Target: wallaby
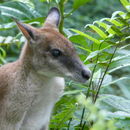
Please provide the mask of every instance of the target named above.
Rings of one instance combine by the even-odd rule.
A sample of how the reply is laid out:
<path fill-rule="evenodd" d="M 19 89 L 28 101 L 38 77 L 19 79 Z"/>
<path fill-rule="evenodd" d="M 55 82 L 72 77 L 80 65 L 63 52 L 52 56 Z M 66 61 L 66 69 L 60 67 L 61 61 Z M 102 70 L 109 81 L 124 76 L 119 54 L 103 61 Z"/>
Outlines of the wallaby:
<path fill-rule="evenodd" d="M 0 130 L 48 130 L 48 126 L 51 113 L 54 105 L 59 98 L 62 94 L 64 89 L 64 77 L 68 77 L 73 80 L 83 83 L 89 79 L 90 75 L 90 70 L 85 67 L 77 55 L 75 50 L 71 42 L 58 31 L 58 27 L 60 20 L 60 14 L 59 10 L 55 7 L 51 8 L 43 26 L 43 27 L 39 28 L 35 28 L 27 24 L 22 23 L 15 20 L 19 28 L 25 37 L 26 37 L 27 41 L 23 48 L 19 59 L 15 62 L 4 65 L 0 68 Z"/>

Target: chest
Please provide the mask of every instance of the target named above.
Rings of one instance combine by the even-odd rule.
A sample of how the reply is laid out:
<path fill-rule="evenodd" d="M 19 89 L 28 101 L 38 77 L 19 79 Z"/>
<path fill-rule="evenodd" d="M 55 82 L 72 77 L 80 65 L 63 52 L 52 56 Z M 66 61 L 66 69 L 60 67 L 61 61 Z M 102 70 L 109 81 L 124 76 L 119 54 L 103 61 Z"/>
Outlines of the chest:
<path fill-rule="evenodd" d="M 44 125 L 48 123 L 46 122 L 49 122 L 49 120 L 53 107 L 55 103 L 59 98 L 62 94 L 64 89 L 64 79 L 62 78 L 53 78 L 53 79 L 46 81 L 44 83 L 38 84 L 43 86 L 42 87 L 38 89 L 35 90 L 35 95 L 30 108 L 27 112 L 25 116 L 25 118 L 23 122 L 23 128 L 30 129 L 30 127 L 32 127 L 36 129 L 39 128 Z M 35 86 L 30 86 L 33 87 Z M 39 85 L 38 87 L 40 87 Z"/>
<path fill-rule="evenodd" d="M 62 94 L 64 89 L 64 79 L 59 77 L 57 77 L 53 78 L 44 80 L 39 79 L 41 80 L 35 78 L 27 81 L 28 94 L 32 99 L 32 105 L 35 105 L 36 104 L 37 106 L 40 101 L 40 105 L 42 103 L 46 105 L 47 104 L 53 103 L 57 101 Z"/>

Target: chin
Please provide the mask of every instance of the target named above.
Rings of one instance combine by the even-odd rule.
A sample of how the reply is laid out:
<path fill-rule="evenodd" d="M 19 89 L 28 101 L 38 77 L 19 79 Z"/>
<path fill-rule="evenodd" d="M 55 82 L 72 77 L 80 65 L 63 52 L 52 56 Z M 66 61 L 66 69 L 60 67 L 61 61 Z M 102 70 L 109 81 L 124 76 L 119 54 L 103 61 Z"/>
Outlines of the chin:
<path fill-rule="evenodd" d="M 80 83 L 85 83 L 89 80 L 83 79 L 76 79 L 73 81 Z"/>
<path fill-rule="evenodd" d="M 69 77 L 66 77 L 69 79 L 79 83 L 86 83 L 88 80 L 81 78 L 83 79 L 79 78 Z"/>

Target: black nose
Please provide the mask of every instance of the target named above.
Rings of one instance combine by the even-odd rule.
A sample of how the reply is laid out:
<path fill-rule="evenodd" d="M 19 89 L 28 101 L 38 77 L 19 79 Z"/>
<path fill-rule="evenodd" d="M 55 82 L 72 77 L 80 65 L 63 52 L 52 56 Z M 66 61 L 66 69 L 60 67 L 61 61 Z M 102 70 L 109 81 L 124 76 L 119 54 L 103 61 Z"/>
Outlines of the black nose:
<path fill-rule="evenodd" d="M 81 75 L 82 73 L 83 78 L 87 79 L 87 81 L 90 77 L 90 72 L 85 70 L 82 70 Z"/>

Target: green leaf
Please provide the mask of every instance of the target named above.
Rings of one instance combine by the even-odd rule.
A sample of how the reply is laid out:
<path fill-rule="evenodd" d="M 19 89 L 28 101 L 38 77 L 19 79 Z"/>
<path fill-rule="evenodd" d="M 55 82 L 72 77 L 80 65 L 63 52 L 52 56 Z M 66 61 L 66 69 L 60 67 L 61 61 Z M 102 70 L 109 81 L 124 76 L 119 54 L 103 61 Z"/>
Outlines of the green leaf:
<path fill-rule="evenodd" d="M 119 66 L 109 70 L 108 73 L 111 73 L 118 70 L 118 69 L 122 69 L 122 68 L 130 66 L 130 63 L 127 63 L 123 64 Z"/>
<path fill-rule="evenodd" d="M 29 17 L 31 16 L 26 16 L 28 15 L 14 8 L 4 6 L 0 6 L 1 14 L 4 15 L 8 16 L 15 17 L 18 15 L 22 17 L 30 18 Z"/>
<path fill-rule="evenodd" d="M 107 112 L 107 116 L 110 118 L 123 119 L 130 118 L 130 113 L 129 113 L 122 111 L 117 111 L 115 112 Z"/>
<path fill-rule="evenodd" d="M 58 4 L 60 1 L 61 0 L 56 0 L 54 1 Z"/>
<path fill-rule="evenodd" d="M 15 38 L 11 36 L 5 37 L 0 36 L 0 44 L 7 44 L 11 43 L 15 40 L 17 40 Z"/>
<path fill-rule="evenodd" d="M 129 0 L 120 0 L 120 1 L 124 7 L 125 7 L 127 11 L 130 11 L 130 2 L 127 1 Z"/>
<path fill-rule="evenodd" d="M 117 120 L 117 122 L 115 124 L 116 127 L 120 129 L 118 130 L 130 130 L 130 119 L 126 119 L 124 120 Z"/>
<path fill-rule="evenodd" d="M 41 2 L 45 2 L 49 3 L 53 0 L 40 0 Z M 58 0 L 54 0 L 56 1 Z"/>
<path fill-rule="evenodd" d="M 108 86 L 116 83 L 127 79 L 130 79 L 129 77 L 123 77 L 119 78 L 106 84 L 103 84 L 103 86 Z"/>
<path fill-rule="evenodd" d="M 82 32 L 78 30 L 74 29 L 69 29 L 72 31 L 78 34 L 80 34 L 80 35 L 85 37 L 97 44 L 98 44 L 102 43 L 98 40 L 89 35 Z"/>
<path fill-rule="evenodd" d="M 112 19 L 107 18 L 103 19 L 115 25 L 116 26 L 122 27 L 123 25 L 123 24 L 117 21 L 116 18 L 110 18 Z"/>
<path fill-rule="evenodd" d="M 118 56 L 112 59 L 112 62 L 120 60 L 130 56 L 130 54 L 127 54 L 123 56 Z"/>
<path fill-rule="evenodd" d="M 0 29 L 1 31 L 13 28 L 16 24 L 13 22 L 9 22 L 11 23 L 1 24 L 0 25 Z"/>
<path fill-rule="evenodd" d="M 69 40 L 74 43 L 77 43 L 84 46 L 84 47 L 88 44 L 85 37 L 84 37 L 80 35 L 73 35 L 69 37 Z"/>
<path fill-rule="evenodd" d="M 64 127 L 66 127 L 68 123 L 66 122 L 68 122 L 71 117 L 72 119 L 74 112 L 75 114 L 76 107 L 74 98 L 70 97 L 68 101 L 68 97 L 67 99 L 65 95 L 56 105 L 56 108 L 61 108 L 60 109 L 59 111 L 56 109 L 57 113 L 56 114 L 52 116 L 50 127 L 50 128 L 61 129 Z"/>
<path fill-rule="evenodd" d="M 124 45 L 119 48 L 119 50 L 125 49 L 130 46 L 130 44 L 126 45 Z"/>
<path fill-rule="evenodd" d="M 90 1 L 92 0 L 74 0 L 73 7 L 75 9 L 77 9 L 81 6 L 89 2 Z"/>
<path fill-rule="evenodd" d="M 120 29 L 115 26 L 111 26 L 111 28 L 117 33 L 115 34 L 121 37 L 123 34 Z"/>
<path fill-rule="evenodd" d="M 117 85 L 120 89 L 125 97 L 128 99 L 130 99 L 130 88 L 129 90 L 130 77 L 127 77 L 127 78 L 117 83 Z"/>
<path fill-rule="evenodd" d="M 100 68 L 98 71 L 94 73 L 93 78 L 94 79 L 92 79 L 95 84 L 98 85 L 98 83 L 102 74 L 102 72 Z"/>
<path fill-rule="evenodd" d="M 90 47 L 88 47 L 88 42 L 87 44 L 86 38 L 80 35 L 73 35 L 69 37 L 69 40 L 74 43 L 76 43 L 76 47 L 77 47 L 88 52 L 92 52 L 90 49 Z M 80 45 L 77 45 L 78 44 Z"/>
<path fill-rule="evenodd" d="M 10 17 L 13 17 L 19 19 L 32 19 L 37 17 L 41 17 L 41 15 L 32 8 L 28 6 L 28 5 L 21 2 L 17 2 L 15 1 L 13 2 L 7 2 L 3 4 L 0 4 L 0 8 L 1 14 L 2 15 Z"/>
<path fill-rule="evenodd" d="M 34 3 L 30 0 L 13 0 L 16 1 L 21 2 L 25 4 L 26 4 L 32 8 L 35 8 Z"/>
<path fill-rule="evenodd" d="M 46 2 L 48 0 L 39 0 L 42 2 Z"/>
<path fill-rule="evenodd" d="M 89 24 L 84 27 L 90 26 L 89 27 L 91 28 L 96 32 L 103 38 L 105 38 L 103 39 L 107 38 L 107 36 L 101 29 L 94 25 Z"/>
<path fill-rule="evenodd" d="M 126 13 L 125 13 L 122 11 L 115 11 L 112 15 L 111 19 L 112 18 L 114 18 L 118 15 L 119 15 L 124 19 L 126 19 Z"/>
<path fill-rule="evenodd" d="M 82 90 L 71 90 L 73 91 L 68 91 L 64 92 L 63 96 L 66 95 L 78 94 L 82 92 Z"/>
<path fill-rule="evenodd" d="M 95 52 L 91 52 L 85 60 L 84 62 L 85 62 L 90 59 L 95 57 L 95 55 L 96 57 L 99 52 L 100 54 L 100 51 L 93 51 Z"/>
<path fill-rule="evenodd" d="M 78 47 L 78 48 L 83 50 L 87 52 L 92 52 L 92 51 L 88 49 L 78 45 L 75 46 Z"/>
<path fill-rule="evenodd" d="M 104 28 L 108 33 L 112 35 L 116 34 L 116 33 L 112 28 L 111 29 L 112 25 L 109 25 L 103 22 L 102 21 L 101 19 L 100 21 L 96 21 L 93 23 L 97 23 L 99 26 Z"/>
<path fill-rule="evenodd" d="M 115 26 L 115 25 L 117 21 L 115 23 L 115 20 L 112 20 L 108 18 L 105 18 L 101 19 L 101 22 L 106 21 L 108 21 L 114 25 L 112 25 L 103 26 L 107 28 L 105 29 L 109 32 L 110 30 L 112 34 L 115 34 L 119 36 L 123 35 L 119 28 Z M 121 25 L 118 21 L 119 24 L 117 25 L 121 26 Z"/>
<path fill-rule="evenodd" d="M 111 95 L 105 94 L 101 96 L 100 101 L 105 103 L 111 106 L 117 110 L 123 111 L 129 113 L 130 115 L 130 100 L 128 100 L 122 97 L 118 96 Z"/>
<path fill-rule="evenodd" d="M 6 53 L 4 49 L 0 47 L 0 57 L 6 58 L 4 57 L 6 57 Z"/>

